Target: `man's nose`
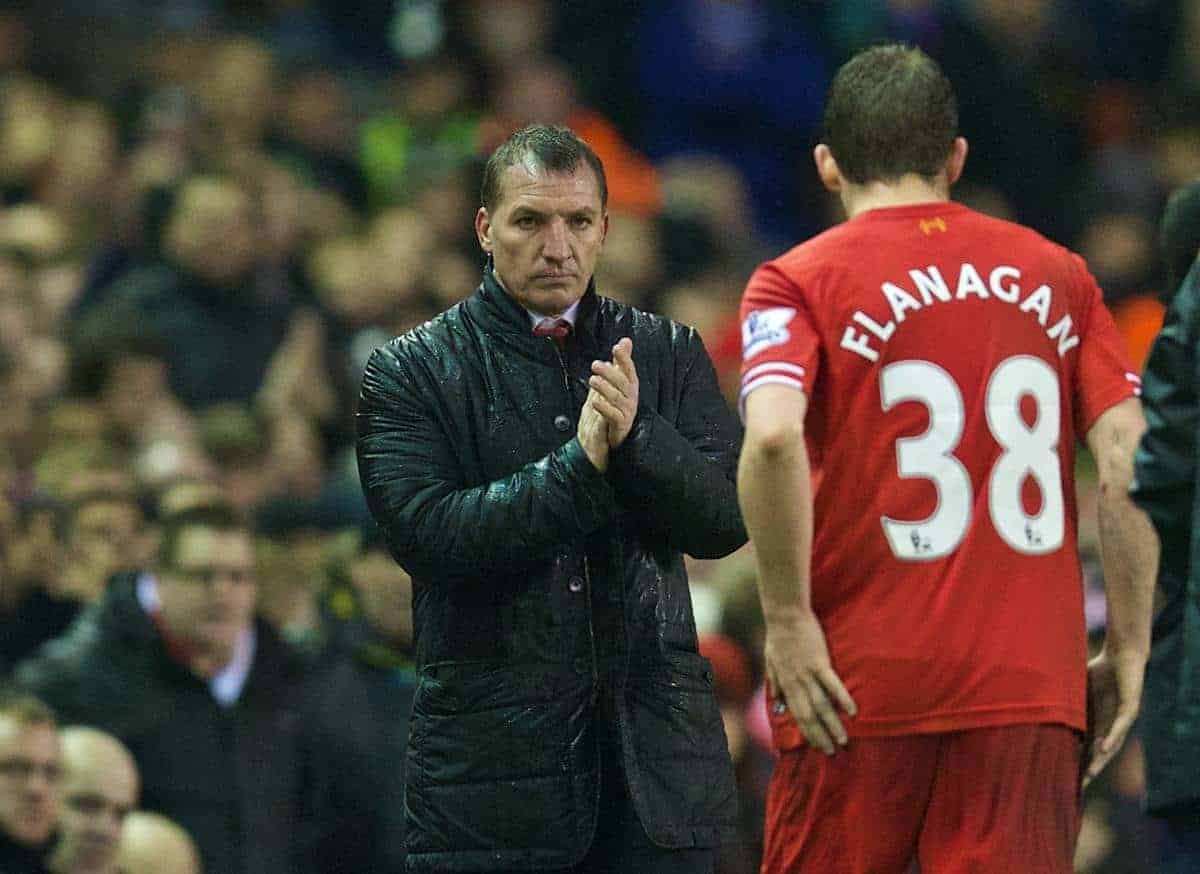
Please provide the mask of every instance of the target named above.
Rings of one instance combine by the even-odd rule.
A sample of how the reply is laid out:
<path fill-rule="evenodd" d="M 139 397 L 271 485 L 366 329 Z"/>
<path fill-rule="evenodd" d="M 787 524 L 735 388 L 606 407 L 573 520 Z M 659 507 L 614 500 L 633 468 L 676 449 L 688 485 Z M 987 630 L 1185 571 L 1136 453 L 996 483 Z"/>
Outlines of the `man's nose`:
<path fill-rule="evenodd" d="M 548 224 L 543 249 L 543 254 L 548 260 L 559 261 L 566 261 L 570 256 L 570 249 L 566 223 L 561 218 L 556 218 Z"/>

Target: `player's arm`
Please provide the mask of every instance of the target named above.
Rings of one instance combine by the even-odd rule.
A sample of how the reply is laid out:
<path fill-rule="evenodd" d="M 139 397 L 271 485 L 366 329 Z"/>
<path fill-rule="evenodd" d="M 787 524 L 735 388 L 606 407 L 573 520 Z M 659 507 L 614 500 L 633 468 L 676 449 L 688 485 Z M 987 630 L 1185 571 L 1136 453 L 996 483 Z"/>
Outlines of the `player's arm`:
<path fill-rule="evenodd" d="M 786 385 L 766 384 L 752 391 L 745 399 L 746 433 L 738 471 L 738 493 L 745 524 L 754 544 L 758 569 L 758 583 L 766 624 L 765 662 L 769 692 L 790 710 L 809 742 L 831 755 L 848 737 L 836 711 L 837 706 L 853 717 L 857 708 L 833 668 L 823 632 L 812 610 L 810 592 L 811 547 L 813 532 L 813 499 L 804 429 L 807 400 L 804 393 Z"/>
<path fill-rule="evenodd" d="M 1158 541 L 1148 516 L 1134 504 L 1129 494 L 1135 449 L 1146 427 L 1139 400 L 1130 397 L 1103 412 L 1087 433 L 1087 443 L 1097 463 L 1099 496 L 1098 503 L 1101 554 L 1107 603 L 1107 630 L 1102 651 L 1089 665 L 1092 748 L 1084 785 L 1096 777 L 1119 750 L 1138 713 L 1146 662 L 1149 656 L 1153 595 L 1159 557 Z"/>

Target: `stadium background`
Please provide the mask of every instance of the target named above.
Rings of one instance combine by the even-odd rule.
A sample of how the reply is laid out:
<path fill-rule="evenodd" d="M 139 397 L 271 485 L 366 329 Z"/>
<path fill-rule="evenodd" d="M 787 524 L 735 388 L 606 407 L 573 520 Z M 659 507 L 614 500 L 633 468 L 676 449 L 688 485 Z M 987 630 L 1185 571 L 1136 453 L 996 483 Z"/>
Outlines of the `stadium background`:
<path fill-rule="evenodd" d="M 942 63 L 959 90 L 962 129 L 973 147 L 958 197 L 981 210 L 1023 221 L 1086 255 L 1139 363 L 1162 319 L 1155 227 L 1167 192 L 1200 174 L 1200 5 L 1191 0 L 618 0 L 35 0 L 0 5 L 0 618 L 4 672 L 100 592 L 110 571 L 145 562 L 155 513 L 218 486 L 254 517 L 261 540 L 261 610 L 299 646 L 319 652 L 360 609 L 362 592 L 345 581 L 370 547 L 370 529 L 353 471 L 352 414 L 359 372 L 370 348 L 470 293 L 482 263 L 471 231 L 481 159 L 513 128 L 534 120 L 569 123 L 598 150 L 610 174 L 612 230 L 598 277 L 600 290 L 698 326 L 729 390 L 735 385 L 740 350 L 735 308 L 746 277 L 758 261 L 839 219 L 836 203 L 817 189 L 810 158 L 829 75 L 854 50 L 886 38 L 918 43 Z M 724 872 L 750 871 L 768 767 L 757 706 L 757 633 L 752 570 L 745 551 L 723 562 L 693 565 L 697 609 L 739 762 L 748 849 L 723 860 Z M 1088 799 L 1078 870 L 1096 872 L 1150 871 L 1156 831 L 1138 809 L 1144 783 L 1136 740 Z M 1089 626 L 1100 634 L 1104 620 L 1093 527 L 1083 525 Z M 83 496 L 124 495 L 99 514 L 91 531 L 79 522 Z M 383 596 L 404 590 L 401 578 L 382 572 Z M 1091 516 L 1087 459 L 1080 508 Z M 181 322 L 180 300 L 207 302 Z"/>

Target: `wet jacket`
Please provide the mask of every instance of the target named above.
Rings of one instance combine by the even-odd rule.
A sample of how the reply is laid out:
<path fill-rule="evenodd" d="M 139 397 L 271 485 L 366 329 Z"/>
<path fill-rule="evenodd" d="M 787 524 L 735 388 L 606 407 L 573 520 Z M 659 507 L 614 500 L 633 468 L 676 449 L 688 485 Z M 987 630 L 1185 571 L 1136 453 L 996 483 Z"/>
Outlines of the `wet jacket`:
<path fill-rule="evenodd" d="M 1137 453 L 1133 497 L 1150 515 L 1162 543 L 1159 586 L 1165 598 L 1154 623 L 1152 649 L 1146 677 L 1142 722 L 1147 759 L 1147 804 L 1151 812 L 1169 813 L 1183 803 L 1200 804 L 1200 529 L 1196 528 L 1200 515 L 1200 458 L 1200 267 L 1193 267 L 1167 312 L 1163 329 L 1153 345 L 1145 370 L 1142 395 L 1148 426 Z"/>
<path fill-rule="evenodd" d="M 596 826 L 599 768 L 595 711 L 599 695 L 610 695 L 632 802 L 651 839 L 664 847 L 712 847 L 735 828 L 735 786 L 708 662 L 699 655 L 683 553 L 708 559 L 727 555 L 746 541 L 733 487 L 740 430 L 718 389 L 712 366 L 696 331 L 598 296 L 591 287 L 580 303 L 575 331 L 562 352 L 552 339 L 533 336 L 529 316 L 488 273 L 474 296 L 374 352 L 365 371 L 359 409 L 358 467 L 367 499 L 396 559 L 413 576 L 418 684 L 412 710 L 406 798 L 410 871 L 569 867 L 586 853 Z M 619 338 L 632 337 L 641 406 L 632 430 L 601 473 L 590 463 L 575 435 L 592 359 L 607 359 Z"/>

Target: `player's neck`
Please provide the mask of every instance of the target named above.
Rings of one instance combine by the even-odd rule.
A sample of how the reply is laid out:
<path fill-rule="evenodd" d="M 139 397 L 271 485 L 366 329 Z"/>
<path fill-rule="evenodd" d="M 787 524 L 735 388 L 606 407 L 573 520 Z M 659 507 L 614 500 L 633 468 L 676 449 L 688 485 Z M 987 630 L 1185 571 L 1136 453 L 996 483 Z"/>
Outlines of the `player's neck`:
<path fill-rule="evenodd" d="M 874 182 L 863 185 L 843 183 L 840 196 L 849 219 L 861 213 L 873 209 L 949 201 L 949 186 L 941 173 L 932 180 L 910 173 L 893 183 Z"/>

